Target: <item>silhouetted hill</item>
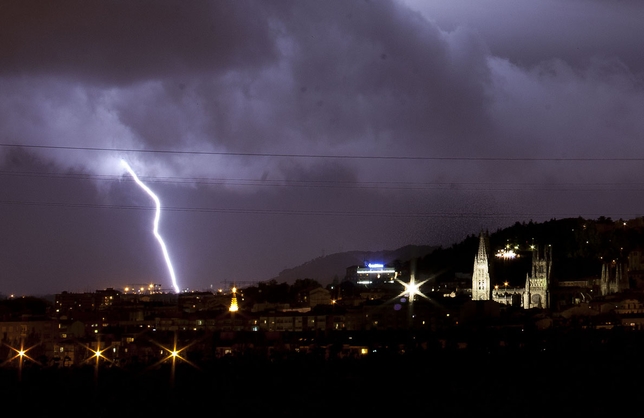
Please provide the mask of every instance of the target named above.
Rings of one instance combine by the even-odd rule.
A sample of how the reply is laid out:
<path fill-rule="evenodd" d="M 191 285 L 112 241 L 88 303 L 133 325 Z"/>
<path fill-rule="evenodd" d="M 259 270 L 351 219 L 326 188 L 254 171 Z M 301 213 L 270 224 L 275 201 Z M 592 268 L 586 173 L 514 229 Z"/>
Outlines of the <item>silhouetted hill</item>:
<path fill-rule="evenodd" d="M 600 276 L 601 264 L 606 260 L 626 260 L 631 250 L 644 248 L 644 217 L 625 221 L 601 217 L 595 220 L 580 218 L 554 219 L 543 222 L 518 222 L 508 227 L 489 232 L 491 271 L 495 281 L 502 283 L 506 281 L 511 285 L 522 286 L 531 267 L 531 246 L 535 245 L 540 251 L 551 244 L 553 253 L 553 280 L 577 280 Z M 450 247 L 420 246 L 409 245 L 392 251 L 353 251 L 333 254 L 317 258 L 296 267 L 284 270 L 273 279 L 279 282 L 293 283 L 297 279 L 309 278 L 324 284 L 330 283 L 334 278 L 344 279 L 347 267 L 374 262 L 392 264 L 395 260 L 402 271 L 408 270 L 410 260 L 416 259 L 416 274 L 428 277 L 435 277 L 438 282 L 452 279 L 456 273 L 471 273 L 479 241 L 479 231 L 474 231 L 471 235 Z M 494 253 L 506 247 L 513 249 L 520 255 L 516 260 L 508 261 L 494 257 Z"/>
<path fill-rule="evenodd" d="M 577 280 L 600 276 L 602 263 L 610 260 L 625 262 L 630 252 L 636 249 L 644 249 L 644 218 L 638 218 L 626 221 L 601 217 L 596 220 L 574 218 L 554 219 L 540 223 L 534 222 L 517 222 L 512 226 L 489 233 L 491 272 L 494 282 L 501 283 L 508 281 L 511 285 L 522 286 L 531 267 L 531 253 L 533 244 L 542 254 L 545 247 L 552 246 L 553 262 L 552 272 L 554 280 Z M 440 248 L 417 261 L 417 272 L 435 277 L 439 281 L 452 278 L 457 272 L 472 273 L 473 263 L 478 247 L 478 232 L 469 236 L 464 240 L 448 248 Z M 495 253 L 504 248 L 513 249 L 520 257 L 510 261 L 494 257 Z"/>
<path fill-rule="evenodd" d="M 413 258 L 426 256 L 439 247 L 431 246 L 426 246 L 408 245 L 395 250 L 386 250 L 373 252 L 363 251 L 352 251 L 332 254 L 314 259 L 294 268 L 284 270 L 272 279 L 280 283 L 283 282 L 291 283 L 298 279 L 302 279 L 307 278 L 315 280 L 322 284 L 326 284 L 331 282 L 336 278 L 341 281 L 345 276 L 347 267 L 358 265 L 362 266 L 369 262 L 376 263 L 390 264 L 397 260 L 404 263 Z"/>

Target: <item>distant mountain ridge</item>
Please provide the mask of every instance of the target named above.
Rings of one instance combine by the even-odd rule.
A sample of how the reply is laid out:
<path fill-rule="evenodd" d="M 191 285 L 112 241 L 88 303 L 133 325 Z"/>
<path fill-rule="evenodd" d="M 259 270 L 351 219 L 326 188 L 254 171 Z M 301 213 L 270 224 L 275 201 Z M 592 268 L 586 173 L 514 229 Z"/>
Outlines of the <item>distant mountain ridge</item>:
<path fill-rule="evenodd" d="M 518 222 L 489 234 L 490 255 L 510 244 L 525 256 L 532 252 L 531 246 L 542 249 L 551 245 L 553 253 L 553 279 L 558 280 L 580 280 L 590 277 L 600 277 L 603 260 L 620 260 L 624 263 L 632 250 L 644 251 L 644 217 L 614 220 L 602 216 L 595 220 L 580 217 L 557 219 L 541 222 Z M 449 247 L 408 245 L 395 250 L 342 252 L 316 258 L 299 266 L 284 270 L 270 280 L 291 283 L 298 279 L 312 278 L 325 286 L 336 278 L 341 281 L 345 276 L 347 267 L 362 266 L 370 262 L 389 264 L 399 259 L 403 268 L 416 258 L 416 274 L 425 277 L 432 276 L 436 281 L 451 280 L 459 273 L 471 273 L 475 256 L 478 250 L 479 239 L 478 232 Z M 512 285 L 522 285 L 531 268 L 531 257 L 526 257 L 510 262 L 492 256 L 490 260 L 496 280 L 501 283 L 508 282 Z"/>
<path fill-rule="evenodd" d="M 284 282 L 291 283 L 298 279 L 303 279 L 307 278 L 315 280 L 324 285 L 332 282 L 336 278 L 341 281 L 345 276 L 347 268 L 355 265 L 362 266 L 368 263 L 379 263 L 388 264 L 398 260 L 404 263 L 414 258 L 421 258 L 429 254 L 439 247 L 437 246 L 408 245 L 395 250 L 369 251 L 352 251 L 332 254 L 316 258 L 298 266 L 281 271 L 277 276 L 271 279 L 280 283 Z"/>

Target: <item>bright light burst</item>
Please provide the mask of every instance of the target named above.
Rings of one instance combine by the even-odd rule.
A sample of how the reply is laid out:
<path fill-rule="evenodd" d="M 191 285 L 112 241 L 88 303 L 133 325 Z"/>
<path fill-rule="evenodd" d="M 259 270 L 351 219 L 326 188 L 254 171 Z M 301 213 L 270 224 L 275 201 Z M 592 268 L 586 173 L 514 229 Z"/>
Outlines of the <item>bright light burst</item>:
<path fill-rule="evenodd" d="M 100 339 L 97 344 L 97 350 L 94 349 L 88 345 L 82 343 L 78 343 L 92 353 L 88 358 L 83 361 L 88 363 L 95 360 L 97 366 L 101 359 L 108 362 L 112 363 L 114 362 L 103 354 L 115 345 L 113 344 L 106 347 L 100 348 L 100 344 L 101 346 Z"/>
<path fill-rule="evenodd" d="M 171 348 L 158 343 L 155 341 L 151 341 L 155 344 L 168 354 L 160 360 L 154 365 L 160 364 L 168 360 L 172 360 L 173 367 L 174 366 L 175 360 L 178 359 L 187 363 L 196 368 L 198 367 L 191 362 L 185 357 L 181 353 L 185 352 L 188 348 L 194 344 L 194 342 L 184 347 L 177 348 L 177 344 L 176 339 L 172 348 Z"/>
<path fill-rule="evenodd" d="M 27 359 L 34 363 L 41 364 L 26 353 L 36 346 L 36 345 L 25 349 L 22 343 L 20 348 L 16 348 L 4 343 L 9 349 L 15 353 L 13 356 L 9 356 L 4 362 L 0 363 L 2 365 L 9 363 L 18 358 L 20 366 L 23 360 L 23 359 Z"/>
<path fill-rule="evenodd" d="M 122 159 L 121 162 L 122 164 L 140 187 L 154 200 L 156 206 L 156 210 L 153 227 L 153 233 L 160 245 L 171 277 L 173 287 L 176 293 L 180 292 L 179 286 L 178 286 L 174 271 L 166 246 L 161 236 L 158 231 L 158 227 L 160 219 L 161 206 L 159 198 L 153 193 L 151 189 L 141 181 L 133 170 L 126 161 Z"/>
<path fill-rule="evenodd" d="M 409 300 L 410 304 L 414 300 L 414 296 L 417 295 L 429 300 L 431 299 L 425 295 L 420 291 L 420 287 L 430 279 L 428 279 L 418 283 L 416 282 L 414 277 L 412 276 L 409 282 L 407 283 L 397 279 L 396 280 L 404 286 L 404 291 L 397 296 L 401 296 L 408 295 Z"/>
<path fill-rule="evenodd" d="M 175 371 L 177 360 L 180 360 L 188 364 L 196 369 L 199 369 L 199 367 L 187 359 L 186 357 L 182 356 L 182 352 L 187 352 L 188 348 L 198 341 L 194 341 L 186 346 L 179 348 L 177 346 L 177 335 L 175 332 L 174 342 L 172 348 L 162 345 L 155 341 L 150 341 L 159 347 L 164 351 L 168 353 L 168 355 L 162 358 L 156 363 L 150 367 L 154 367 L 169 360 L 170 360 L 171 370 L 171 374 L 170 381 L 174 386 L 175 375 Z"/>

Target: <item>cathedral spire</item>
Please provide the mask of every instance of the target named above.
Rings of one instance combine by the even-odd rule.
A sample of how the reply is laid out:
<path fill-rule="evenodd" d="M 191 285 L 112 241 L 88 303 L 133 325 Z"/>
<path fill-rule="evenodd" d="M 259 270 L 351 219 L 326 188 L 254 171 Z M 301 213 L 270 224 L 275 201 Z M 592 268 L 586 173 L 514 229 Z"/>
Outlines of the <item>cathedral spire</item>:
<path fill-rule="evenodd" d="M 482 232 L 480 233 L 479 242 L 479 246 L 478 250 L 477 259 L 476 260 L 480 262 L 483 261 L 487 262 L 488 258 L 487 245 L 487 235 Z"/>
<path fill-rule="evenodd" d="M 479 246 L 477 254 L 475 258 L 472 277 L 472 300 L 491 300 L 491 290 L 489 270 L 489 264 L 488 237 L 486 233 L 481 232 L 479 242 Z"/>

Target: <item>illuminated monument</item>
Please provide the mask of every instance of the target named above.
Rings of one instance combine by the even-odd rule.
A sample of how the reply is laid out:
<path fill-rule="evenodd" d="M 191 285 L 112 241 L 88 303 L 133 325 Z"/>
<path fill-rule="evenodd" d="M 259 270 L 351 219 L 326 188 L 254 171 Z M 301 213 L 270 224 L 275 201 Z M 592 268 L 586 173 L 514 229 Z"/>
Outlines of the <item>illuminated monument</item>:
<path fill-rule="evenodd" d="M 520 304 L 524 309 L 538 308 L 547 310 L 550 306 L 550 292 L 552 257 L 552 246 L 547 246 L 542 256 L 536 246 L 532 246 L 532 264 L 531 273 L 526 274 L 525 288 L 515 287 L 508 288 L 508 282 L 501 288 L 497 285 L 492 290 L 489 265 L 489 236 L 481 232 L 478 251 L 475 257 L 472 278 L 472 300 L 491 300 L 503 304 Z M 505 258 L 514 258 L 514 251 L 502 251 L 501 256 Z"/>
<path fill-rule="evenodd" d="M 234 287 L 232 288 L 232 292 L 231 303 L 229 309 L 230 312 L 237 312 L 239 309 L 237 300 L 236 295 L 236 287 Z"/>
<path fill-rule="evenodd" d="M 552 259 L 552 246 L 547 246 L 542 257 L 537 248 L 533 246 L 532 257 L 532 275 L 526 275 L 526 282 L 524 291 L 523 306 L 525 309 L 536 308 L 546 309 L 550 307 L 550 294 L 549 289 L 551 273 Z"/>
<path fill-rule="evenodd" d="M 479 242 L 478 252 L 475 258 L 472 279 L 472 300 L 491 300 L 491 292 L 489 268 L 488 246 L 488 236 L 481 231 Z"/>
<path fill-rule="evenodd" d="M 604 263 L 602 266 L 602 270 L 600 280 L 600 292 L 601 296 L 604 296 L 621 292 L 629 289 L 628 276 L 623 271 L 628 269 L 621 263 L 614 260 L 612 262 Z"/>

